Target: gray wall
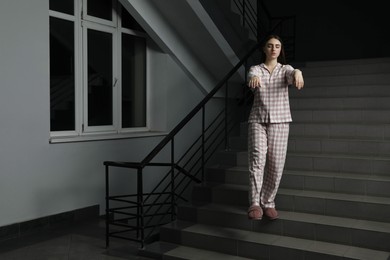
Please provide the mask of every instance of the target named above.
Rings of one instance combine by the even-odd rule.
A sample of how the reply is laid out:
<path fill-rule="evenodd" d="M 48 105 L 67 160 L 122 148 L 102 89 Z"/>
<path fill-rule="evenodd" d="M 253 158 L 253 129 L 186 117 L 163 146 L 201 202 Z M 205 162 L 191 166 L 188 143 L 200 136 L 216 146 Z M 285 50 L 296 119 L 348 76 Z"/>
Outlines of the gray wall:
<path fill-rule="evenodd" d="M 320 1 L 303 0 L 295 1 L 282 0 L 284 1 L 263 0 L 273 15 L 277 16 L 286 15 L 297 15 L 297 26 L 296 59 L 300 61 L 332 60 L 365 58 L 390 57 L 390 28 L 388 18 L 388 10 L 386 1 L 375 0 L 369 1 L 356 1 L 346 0 L 340 1 L 336 0 Z"/>
<path fill-rule="evenodd" d="M 1 0 L 0 5 L 0 166 L 0 226 L 11 224 L 98 204 L 104 209 L 104 169 L 103 160 L 121 160 L 140 161 L 163 137 L 148 137 L 128 139 L 49 144 L 50 115 L 49 96 L 49 37 L 48 0 Z M 155 45 L 150 50 L 150 58 L 153 62 L 149 67 L 152 77 L 148 79 L 150 83 L 153 123 L 158 128 L 170 129 L 196 105 L 203 96 L 195 85 L 168 55 L 161 52 Z M 131 188 L 135 178 L 128 178 L 128 182 L 119 182 L 115 184 Z M 154 176 L 149 176 L 150 186 L 156 181 Z"/>

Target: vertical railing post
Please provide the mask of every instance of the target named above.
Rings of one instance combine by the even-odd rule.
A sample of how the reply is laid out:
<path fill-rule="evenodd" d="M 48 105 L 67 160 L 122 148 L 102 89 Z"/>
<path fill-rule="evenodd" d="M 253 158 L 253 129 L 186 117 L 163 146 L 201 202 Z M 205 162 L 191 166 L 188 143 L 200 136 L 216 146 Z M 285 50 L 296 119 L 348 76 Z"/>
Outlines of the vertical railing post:
<path fill-rule="evenodd" d="M 242 90 L 243 96 L 243 104 L 244 102 L 243 109 L 243 118 L 247 118 L 247 110 L 248 90 L 247 81 L 248 83 L 248 60 L 245 60 L 244 65 L 244 85 Z"/>
<path fill-rule="evenodd" d="M 174 147 L 174 137 L 172 137 L 171 144 L 171 220 L 173 221 L 175 218 L 175 184 L 174 180 L 175 168 Z"/>
<path fill-rule="evenodd" d="M 260 1 L 262 0 L 257 0 L 256 5 L 256 17 L 257 25 L 256 23 L 257 29 L 257 42 L 260 43 L 261 35 L 261 21 L 260 16 L 261 10 L 261 6 Z"/>
<path fill-rule="evenodd" d="M 243 7 L 242 11 L 243 27 L 244 28 L 245 28 L 246 16 L 246 0 L 243 0 L 242 9 Z"/>
<path fill-rule="evenodd" d="M 203 105 L 202 110 L 202 142 L 201 151 L 202 149 L 201 155 L 202 173 L 201 179 L 203 183 L 204 179 L 205 167 L 205 105 Z"/>
<path fill-rule="evenodd" d="M 293 51 L 291 52 L 293 52 L 292 56 L 293 54 L 292 60 L 295 60 L 295 53 L 296 47 L 295 49 L 296 37 L 296 20 L 294 16 L 293 21 Z"/>
<path fill-rule="evenodd" d="M 138 183 L 139 176 L 138 175 L 138 171 L 137 173 L 137 210 L 136 217 L 137 215 L 136 221 L 137 219 L 136 232 L 136 238 L 139 239 L 140 237 L 140 218 L 141 214 L 140 209 L 140 201 L 138 191 L 139 188 L 138 187 L 139 184 Z"/>
<path fill-rule="evenodd" d="M 226 81 L 225 99 L 225 121 L 224 119 L 225 127 L 225 150 L 229 150 L 228 132 L 228 81 Z"/>
<path fill-rule="evenodd" d="M 138 216 L 138 220 L 139 226 L 138 224 L 138 229 L 140 229 L 140 235 L 141 247 L 144 248 L 144 210 L 143 191 L 143 184 L 142 167 L 139 167 L 137 171 L 137 198 L 138 212 L 139 212 Z"/>
<path fill-rule="evenodd" d="M 106 202 L 106 216 L 105 220 L 106 230 L 106 248 L 110 247 L 109 246 L 109 211 L 110 213 L 109 206 L 109 170 L 108 165 L 105 165 L 105 188 L 106 192 L 105 196 Z"/>

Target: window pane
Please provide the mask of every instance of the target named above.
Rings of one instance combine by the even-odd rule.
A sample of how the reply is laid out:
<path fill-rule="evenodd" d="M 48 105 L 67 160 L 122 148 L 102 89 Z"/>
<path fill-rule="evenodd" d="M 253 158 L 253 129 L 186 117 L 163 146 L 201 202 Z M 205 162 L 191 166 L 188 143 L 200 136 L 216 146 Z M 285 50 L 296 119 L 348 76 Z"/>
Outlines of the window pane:
<path fill-rule="evenodd" d="M 87 1 L 87 13 L 88 15 L 107 20 L 112 20 L 112 8 L 113 8 L 112 4 L 112 0 L 91 0 Z"/>
<path fill-rule="evenodd" d="M 143 28 L 138 24 L 136 20 L 132 17 L 128 11 L 122 6 L 121 10 L 122 27 L 129 29 L 140 31 L 144 32 Z"/>
<path fill-rule="evenodd" d="M 135 127 L 146 127 L 146 46 L 145 39 L 126 34 L 122 34 L 122 128 Z"/>
<path fill-rule="evenodd" d="M 88 126 L 112 125 L 113 121 L 113 108 L 112 100 L 113 96 L 112 91 L 113 91 L 112 76 L 112 46 L 112 35 L 109 33 L 89 29 L 88 32 Z"/>
<path fill-rule="evenodd" d="M 50 118 L 50 127 L 51 131 L 75 130 L 75 81 L 74 58 L 74 27 L 73 22 L 63 20 L 58 18 L 50 17 Z"/>
<path fill-rule="evenodd" d="M 74 0 L 50 0 L 49 5 L 49 9 L 51 10 L 69 14 L 72 15 L 74 14 Z"/>

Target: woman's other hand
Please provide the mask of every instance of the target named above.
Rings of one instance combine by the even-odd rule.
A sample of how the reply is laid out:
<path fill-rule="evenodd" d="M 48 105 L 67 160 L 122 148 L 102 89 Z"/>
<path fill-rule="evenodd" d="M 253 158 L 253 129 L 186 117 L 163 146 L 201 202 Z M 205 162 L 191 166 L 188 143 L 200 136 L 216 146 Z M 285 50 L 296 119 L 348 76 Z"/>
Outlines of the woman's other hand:
<path fill-rule="evenodd" d="M 296 69 L 294 73 L 294 85 L 300 90 L 304 85 L 304 81 L 302 71 L 301 71 L 297 69 Z"/>

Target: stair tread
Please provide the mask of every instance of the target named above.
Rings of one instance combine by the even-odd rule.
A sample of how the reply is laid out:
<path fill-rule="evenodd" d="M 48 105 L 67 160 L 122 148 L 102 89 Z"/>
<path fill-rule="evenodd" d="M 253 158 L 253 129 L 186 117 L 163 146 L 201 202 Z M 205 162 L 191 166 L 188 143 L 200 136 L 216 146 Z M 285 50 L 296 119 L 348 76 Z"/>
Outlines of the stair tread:
<path fill-rule="evenodd" d="M 390 160 L 390 155 L 386 156 L 387 155 L 373 155 L 363 154 L 365 155 L 357 154 L 337 153 L 316 152 L 293 152 L 289 151 L 287 156 L 304 156 L 308 157 L 329 158 L 337 158 L 350 159 L 371 160 L 382 160 L 386 161 Z"/>
<path fill-rule="evenodd" d="M 318 140 L 344 142 L 356 142 L 377 143 L 390 143 L 390 139 L 375 139 L 353 138 L 347 138 L 344 136 L 339 136 L 341 137 L 335 136 L 315 136 L 303 135 L 299 136 L 295 135 L 290 135 L 289 140 L 303 140 L 305 141 Z M 237 139 L 235 140 L 247 139 L 247 136 L 233 136 L 229 138 L 232 139 Z"/>
<path fill-rule="evenodd" d="M 366 195 L 352 194 L 333 192 L 318 191 L 308 190 L 299 190 L 293 189 L 279 188 L 278 193 L 282 195 L 298 196 L 324 199 L 339 200 L 355 202 L 363 202 L 375 204 L 379 204 L 390 205 L 390 199 L 387 197 L 374 196 Z M 218 183 L 212 182 L 208 182 L 202 185 L 216 190 L 221 189 L 231 189 L 235 190 L 248 191 L 248 185 L 232 184 Z"/>
<path fill-rule="evenodd" d="M 358 96 L 352 95 L 354 96 L 346 95 L 330 96 L 308 95 L 304 96 L 302 95 L 292 96 L 291 95 L 290 100 L 308 100 L 306 99 L 313 100 L 319 100 L 319 101 L 323 100 L 327 101 L 332 100 L 350 100 L 354 99 L 361 100 L 366 101 L 364 100 L 387 99 L 390 95 L 390 93 L 382 93 L 382 95 L 363 96 Z"/>
<path fill-rule="evenodd" d="M 179 228 L 175 222 L 165 225 L 165 228 L 175 229 L 179 229 L 183 232 L 195 233 L 208 236 L 212 236 L 222 238 L 233 239 L 235 240 L 274 246 L 308 251 L 313 252 L 324 253 L 330 255 L 348 257 L 359 259 L 374 259 L 379 260 L 383 259 L 386 260 L 390 257 L 390 253 L 383 251 L 363 248 L 326 242 L 316 241 L 306 239 L 262 233 L 238 229 L 224 227 L 220 227 L 193 223 L 193 225 L 187 225 L 187 227 L 183 229 Z"/>
<path fill-rule="evenodd" d="M 390 199 L 386 197 L 384 197 L 364 195 L 348 194 L 332 192 L 301 190 L 297 190 L 281 188 L 280 187 L 279 192 L 280 194 L 300 196 L 331 199 L 336 200 L 343 200 L 360 202 L 364 202 L 376 204 L 381 204 L 390 205 Z"/>
<path fill-rule="evenodd" d="M 318 177 L 333 178 L 338 178 L 355 179 L 362 180 L 379 181 L 383 181 L 387 182 L 390 181 L 390 176 L 382 175 L 376 175 L 359 173 L 337 172 L 325 171 L 303 170 L 293 170 L 285 169 L 283 174 L 291 175 L 308 176 Z M 209 166 L 208 169 L 212 170 L 214 169 L 227 171 L 239 174 L 248 174 L 248 167 L 242 166 L 236 166 L 222 165 L 214 164 L 216 165 Z"/>
<path fill-rule="evenodd" d="M 346 142 L 356 142 L 375 143 L 390 143 L 390 138 L 389 140 L 379 139 L 371 139 L 355 138 L 335 137 L 328 137 L 325 139 L 321 136 L 311 136 L 303 135 L 303 136 L 296 137 L 298 136 L 292 136 L 288 139 L 293 140 L 302 140 L 306 141 L 317 140 L 324 140 L 325 142 L 329 141 Z M 238 137 L 241 138 L 247 138 L 245 137 Z"/>
<path fill-rule="evenodd" d="M 380 175 L 374 175 L 357 173 L 337 172 L 331 172 L 309 171 L 305 171 L 289 170 L 285 170 L 283 174 L 298 175 L 306 176 L 321 177 L 341 178 L 352 179 L 364 180 L 377 181 L 382 181 L 389 182 L 390 180 L 390 176 Z"/>
<path fill-rule="evenodd" d="M 305 63 L 305 68 L 319 68 L 330 67 L 332 68 L 336 66 L 356 66 L 378 64 L 386 63 L 390 62 L 390 58 L 384 57 L 380 57 L 382 58 L 370 58 L 362 60 L 360 59 L 347 59 L 339 60 L 319 61 L 310 61 Z"/>
<path fill-rule="evenodd" d="M 305 124 L 312 125 L 337 125 L 337 126 L 341 125 L 345 125 L 350 126 L 350 125 L 359 126 L 389 126 L 390 124 L 390 123 L 386 123 L 366 122 L 362 121 L 356 122 L 338 122 L 334 121 L 330 122 L 323 123 L 325 122 L 319 122 L 315 121 L 313 122 L 294 122 L 291 124 L 298 125 L 307 125 Z M 248 123 L 243 123 L 246 124 Z"/>
<path fill-rule="evenodd" d="M 294 113 L 294 111 L 313 111 L 336 112 L 344 112 L 353 111 L 358 112 L 371 111 L 375 111 L 386 112 L 390 111 L 390 108 L 344 108 L 340 109 L 332 107 L 330 108 L 301 108 L 299 109 L 295 108 L 291 108 L 292 113 Z M 380 124 L 380 123 L 381 122 L 377 123 Z M 386 122 L 387 124 L 389 123 L 387 122 Z"/>
<path fill-rule="evenodd" d="M 390 223 L 367 220 L 346 218 L 344 217 L 337 217 L 333 216 L 321 215 L 310 213 L 295 212 L 291 211 L 278 210 L 279 214 L 279 220 L 284 220 L 317 224 L 350 228 L 369 231 L 381 232 L 386 233 L 390 233 Z M 205 210 L 220 211 L 228 213 L 242 215 L 246 217 L 247 212 L 247 208 L 242 206 L 229 205 L 216 203 L 207 203 L 209 204 L 198 206 L 200 205 L 196 205 L 186 204 L 180 206 L 187 207 L 197 208 L 201 210 Z"/>
<path fill-rule="evenodd" d="M 288 151 L 288 155 L 286 156 L 299 156 L 316 157 L 337 158 L 359 159 L 378 160 L 390 160 L 390 155 L 386 156 L 387 155 L 368 155 L 354 154 L 340 153 L 334 154 L 336 153 L 316 152 L 296 152 Z M 226 154 L 232 154 L 230 155 L 239 154 L 248 154 L 247 150 L 233 149 L 229 149 L 231 150 L 224 150 L 219 152 L 219 153 Z"/>

